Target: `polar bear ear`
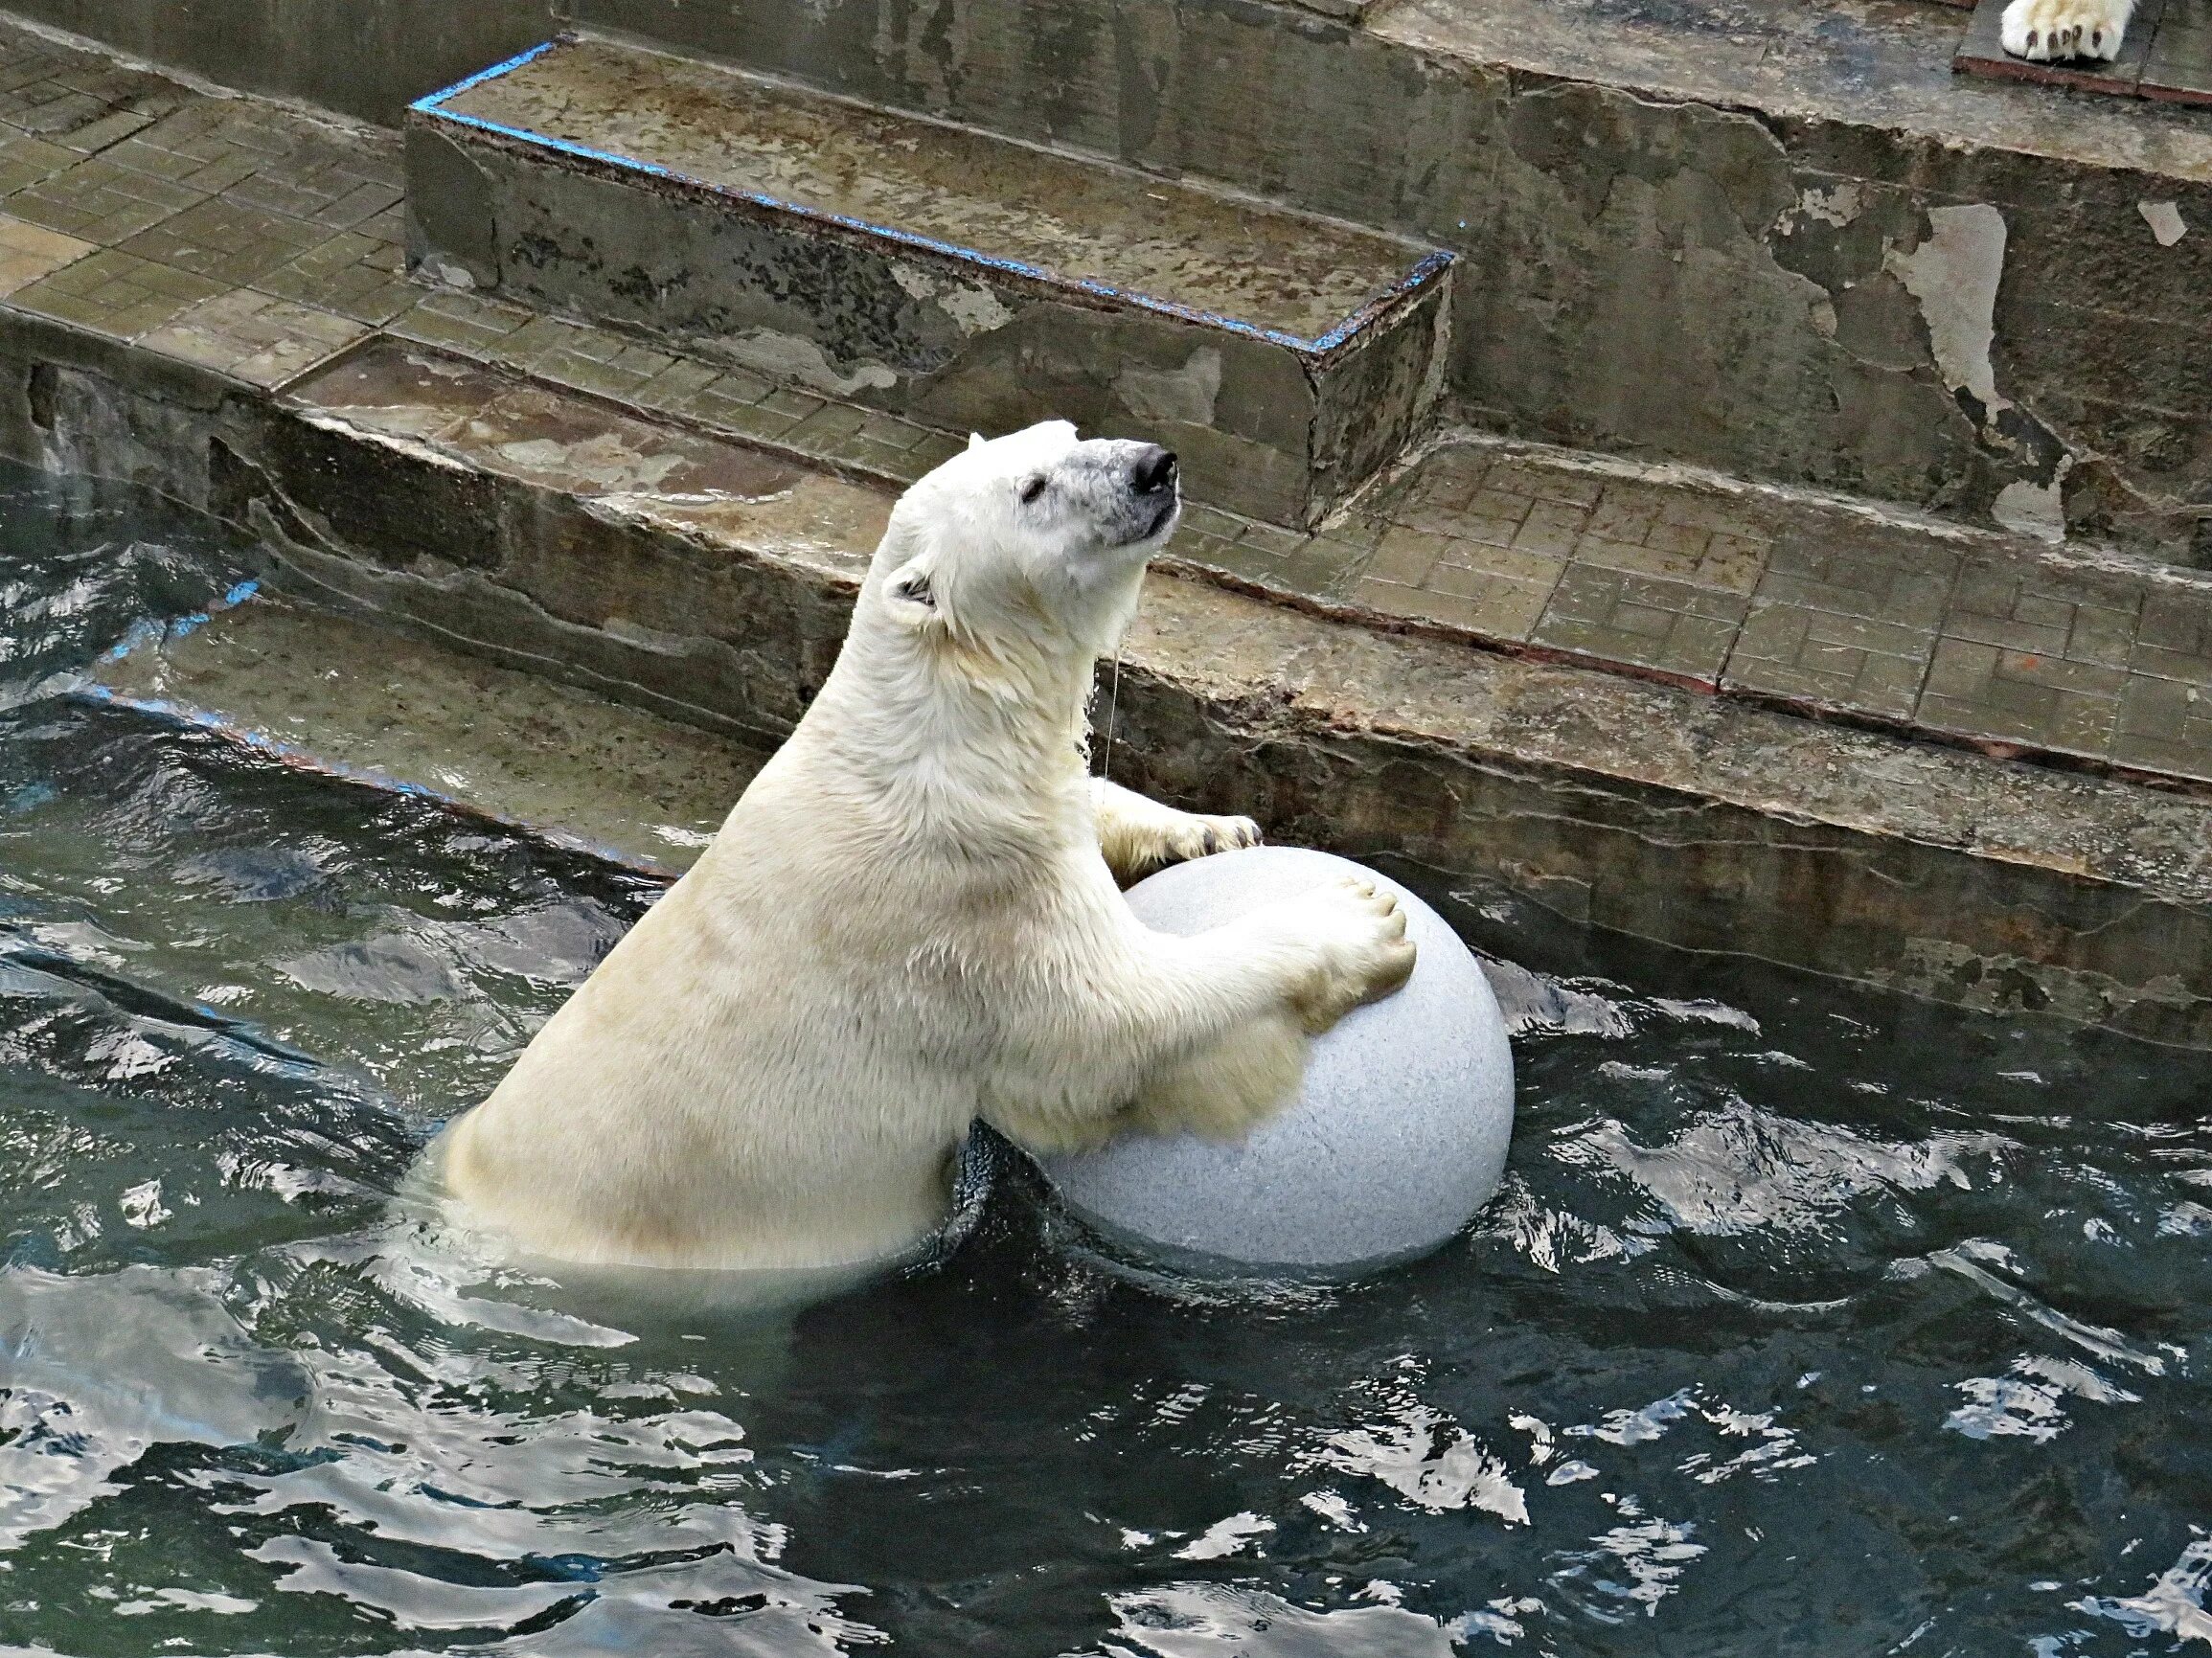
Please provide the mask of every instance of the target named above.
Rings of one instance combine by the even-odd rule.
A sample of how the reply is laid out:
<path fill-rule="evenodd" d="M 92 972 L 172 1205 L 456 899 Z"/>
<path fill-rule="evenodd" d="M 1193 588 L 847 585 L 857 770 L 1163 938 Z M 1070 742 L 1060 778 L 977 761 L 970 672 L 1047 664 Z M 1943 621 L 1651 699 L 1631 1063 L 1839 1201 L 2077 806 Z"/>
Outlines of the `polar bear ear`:
<path fill-rule="evenodd" d="M 971 430 L 967 447 L 970 450 L 983 446 L 986 441 L 982 434 Z"/>
<path fill-rule="evenodd" d="M 937 602 L 930 572 L 917 563 L 902 566 L 887 579 L 884 590 L 896 612 L 911 625 L 923 625 L 934 621 L 941 621 L 937 611 Z"/>

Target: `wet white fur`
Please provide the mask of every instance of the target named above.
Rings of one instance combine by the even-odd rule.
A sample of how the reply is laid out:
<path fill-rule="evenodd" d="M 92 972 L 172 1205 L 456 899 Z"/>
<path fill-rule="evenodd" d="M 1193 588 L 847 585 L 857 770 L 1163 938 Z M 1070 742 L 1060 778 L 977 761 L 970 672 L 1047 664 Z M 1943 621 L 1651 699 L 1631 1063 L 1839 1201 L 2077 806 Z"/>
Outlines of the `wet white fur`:
<path fill-rule="evenodd" d="M 1154 934 L 1133 920 L 1114 877 L 1258 836 L 1247 819 L 1195 818 L 1090 779 L 1083 761 L 1086 704 L 1098 658 L 1113 649 L 1133 614 L 1144 565 L 1173 526 L 1128 542 L 1131 492 L 1114 488 L 1137 444 L 1078 443 L 1073 427 L 1053 421 L 968 450 L 922 480 L 899 502 L 862 589 L 837 666 L 790 738 L 761 771 L 698 865 L 660 899 L 537 1035 L 490 1099 L 456 1122 L 432 1150 L 459 1213 L 530 1253 L 595 1262 L 724 1267 L 816 1265 L 889 1257 L 921 1241 L 944 1217 L 950 1156 L 977 1116 L 1038 1151 L 1091 1145 L 1138 1123 L 1233 1137 L 1277 1107 L 1299 1076 L 1309 1034 L 1404 980 L 1413 958 L 1394 898 L 1348 881 L 1193 939 Z"/>
<path fill-rule="evenodd" d="M 2000 21 L 2000 40 L 2005 52 L 2036 61 L 2075 58 L 2109 60 L 2117 56 L 2135 0 L 2012 0 Z"/>

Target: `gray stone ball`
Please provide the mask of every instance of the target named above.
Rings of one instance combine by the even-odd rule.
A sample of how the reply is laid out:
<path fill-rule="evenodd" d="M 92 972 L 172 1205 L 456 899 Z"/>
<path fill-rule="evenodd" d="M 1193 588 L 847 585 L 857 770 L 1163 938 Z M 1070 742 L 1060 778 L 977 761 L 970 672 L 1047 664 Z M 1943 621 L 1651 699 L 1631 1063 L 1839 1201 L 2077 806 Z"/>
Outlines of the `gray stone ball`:
<path fill-rule="evenodd" d="M 1364 875 L 1398 895 L 1419 955 L 1409 983 L 1389 997 L 1356 1010 L 1313 1042 L 1299 1097 L 1238 1146 L 1183 1136 L 1127 1136 L 1098 1151 L 1045 1159 L 1042 1167 L 1066 1205 L 1108 1238 L 1174 1266 L 1208 1273 L 1256 1268 L 1332 1276 L 1417 1257 L 1448 1241 L 1490 1197 L 1502 1177 L 1514 1117 L 1513 1068 L 1505 1020 L 1479 964 L 1445 920 L 1402 887 L 1351 861 L 1303 848 L 1263 846 L 1196 859 L 1159 871 L 1126 895 L 1138 919 L 1161 932 L 1193 935 L 1345 874 Z"/>

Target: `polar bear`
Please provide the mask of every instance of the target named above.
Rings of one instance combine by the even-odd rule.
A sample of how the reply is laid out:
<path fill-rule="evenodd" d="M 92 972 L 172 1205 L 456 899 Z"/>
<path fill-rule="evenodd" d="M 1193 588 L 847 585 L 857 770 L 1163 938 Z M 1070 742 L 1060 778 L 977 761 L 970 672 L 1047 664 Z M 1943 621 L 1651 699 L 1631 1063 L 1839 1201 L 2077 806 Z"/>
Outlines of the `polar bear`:
<path fill-rule="evenodd" d="M 1039 1153 L 1091 1147 L 1129 1127 L 1237 1137 L 1288 1098 L 1311 1034 L 1405 981 L 1414 958 L 1396 898 L 1356 878 L 1188 939 L 1151 932 L 1133 918 L 1117 884 L 1160 864 L 1258 840 L 1251 821 L 1180 813 L 1087 775 L 1086 714 L 1096 668 L 1131 622 L 1145 567 L 1180 515 L 1174 457 L 1151 443 L 1092 440 L 1058 420 L 970 446 L 923 478 L 898 502 L 862 586 L 839 660 L 804 717 L 737 803 L 713 845 L 542 1028 L 490 1097 L 449 1125 L 428 1158 L 459 1217 L 533 1255 L 597 1263 L 734 1268 L 827 1267 L 894 1258 L 927 1238 L 946 1217 L 952 1157 L 977 1117 Z"/>
<path fill-rule="evenodd" d="M 2116 57 L 2136 0 L 2011 0 L 2000 20 L 2000 42 L 2007 54 L 2038 61 L 2077 58 L 2109 60 Z"/>

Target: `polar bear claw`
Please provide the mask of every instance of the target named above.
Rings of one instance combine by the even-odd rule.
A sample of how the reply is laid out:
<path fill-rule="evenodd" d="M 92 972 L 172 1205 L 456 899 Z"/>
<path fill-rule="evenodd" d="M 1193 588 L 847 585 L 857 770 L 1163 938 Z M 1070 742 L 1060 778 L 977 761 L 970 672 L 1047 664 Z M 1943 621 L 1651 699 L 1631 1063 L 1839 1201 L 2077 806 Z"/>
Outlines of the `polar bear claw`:
<path fill-rule="evenodd" d="M 2062 61 L 2069 59 L 2109 60 L 2117 57 L 2135 0 L 2011 0 L 2000 20 L 2000 41 L 2005 53 L 2033 61 Z"/>
<path fill-rule="evenodd" d="M 1100 778 L 1092 784 L 1101 852 L 1118 880 L 1126 885 L 1170 864 L 1261 844 L 1259 825 L 1248 817 L 1194 814 L 1172 808 Z"/>

